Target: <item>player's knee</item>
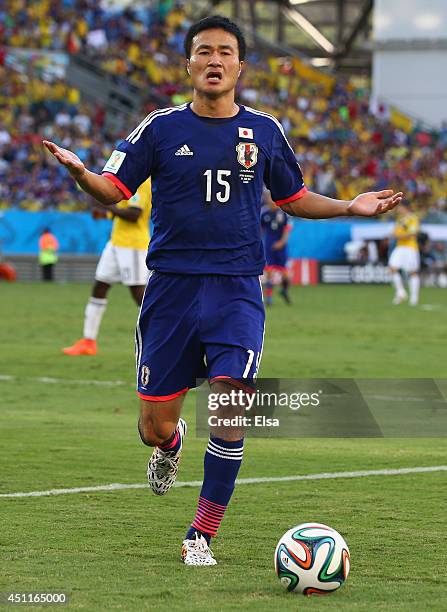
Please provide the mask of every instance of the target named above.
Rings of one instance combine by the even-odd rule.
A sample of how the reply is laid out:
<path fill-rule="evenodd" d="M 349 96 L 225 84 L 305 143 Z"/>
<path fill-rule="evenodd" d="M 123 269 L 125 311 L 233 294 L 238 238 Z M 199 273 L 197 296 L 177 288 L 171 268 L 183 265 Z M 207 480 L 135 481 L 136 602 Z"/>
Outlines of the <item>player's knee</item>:
<path fill-rule="evenodd" d="M 92 296 L 93 297 L 100 299 L 105 299 L 107 296 L 108 290 L 110 289 L 110 285 L 101 281 L 95 281 L 95 283 L 93 287 Z"/>
<path fill-rule="evenodd" d="M 173 431 L 172 423 L 168 422 L 155 422 L 150 419 L 143 419 L 140 417 L 138 424 L 138 430 L 143 443 L 148 446 L 157 446 L 163 443 L 172 435 Z"/>

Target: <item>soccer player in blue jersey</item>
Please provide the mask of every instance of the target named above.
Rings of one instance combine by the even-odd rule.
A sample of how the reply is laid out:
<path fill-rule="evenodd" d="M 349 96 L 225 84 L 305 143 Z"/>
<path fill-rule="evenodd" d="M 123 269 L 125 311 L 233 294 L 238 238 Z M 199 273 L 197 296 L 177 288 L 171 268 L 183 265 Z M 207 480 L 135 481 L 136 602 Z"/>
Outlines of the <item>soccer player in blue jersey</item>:
<path fill-rule="evenodd" d="M 275 204 L 271 197 L 270 193 L 266 190 L 263 197 L 264 205 L 261 211 L 261 225 L 263 232 L 263 240 L 265 252 L 266 264 L 264 269 L 265 281 L 265 302 L 267 306 L 272 306 L 273 294 L 274 272 L 281 274 L 281 287 L 280 294 L 286 303 L 290 304 L 290 299 L 288 291 L 289 285 L 289 279 L 287 267 L 287 244 L 290 232 L 292 228 L 288 222 L 288 218 L 282 209 Z"/>
<path fill-rule="evenodd" d="M 174 482 L 186 427 L 180 416 L 185 394 L 205 374 L 215 394 L 239 388 L 241 379 L 250 385 L 257 373 L 262 353 L 264 329 L 264 310 L 259 280 L 264 264 L 260 222 L 261 195 L 265 183 L 276 203 L 288 214 L 314 219 L 353 215 L 372 217 L 396 207 L 403 194 L 388 190 L 358 195 L 352 202 L 339 201 L 307 191 L 298 165 L 279 122 L 268 114 L 235 103 L 235 88 L 244 65 L 245 39 L 236 25 L 224 17 L 212 16 L 193 24 L 185 37 L 186 68 L 192 80 L 193 96 L 192 103 L 153 112 L 136 127 L 112 154 L 101 175 L 90 172 L 75 154 L 45 140 L 44 145 L 71 174 L 82 189 L 107 206 L 133 195 L 144 180 L 151 176 L 153 236 L 146 259 L 150 274 L 136 329 L 138 395 L 141 399 L 139 430 L 143 443 L 155 447 L 148 468 L 149 483 L 155 494 L 164 494 Z M 196 515 L 182 545 L 182 560 L 189 565 L 214 565 L 216 561 L 210 549 L 210 539 L 215 536 L 231 497 L 243 454 L 243 434 L 239 428 L 213 429 L 205 454 L 204 477 Z M 222 404 L 216 414 L 225 414 Z"/>

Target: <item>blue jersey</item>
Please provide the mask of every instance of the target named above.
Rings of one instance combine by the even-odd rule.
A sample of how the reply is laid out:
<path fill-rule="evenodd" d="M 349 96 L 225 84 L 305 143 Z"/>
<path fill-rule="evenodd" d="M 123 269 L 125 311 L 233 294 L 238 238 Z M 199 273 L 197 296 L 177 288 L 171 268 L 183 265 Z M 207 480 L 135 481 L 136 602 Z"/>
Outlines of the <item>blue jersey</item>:
<path fill-rule="evenodd" d="M 282 204 L 300 197 L 306 190 L 298 163 L 279 122 L 268 114 L 242 106 L 236 116 L 229 118 L 207 118 L 196 115 L 188 105 L 154 111 L 116 148 L 102 172 L 121 189 L 128 199 L 148 177 L 152 176 L 152 210 L 153 232 L 147 258 L 148 268 L 161 272 L 183 274 L 214 274 L 248 276 L 261 274 L 264 266 L 264 257 L 259 220 L 263 185 L 267 186 L 276 202 Z"/>
<path fill-rule="evenodd" d="M 264 242 L 266 250 L 271 248 L 274 243 L 282 239 L 284 232 L 288 225 L 287 215 L 279 208 L 273 211 L 270 207 L 266 206 L 261 209 L 261 226 L 264 232 Z"/>

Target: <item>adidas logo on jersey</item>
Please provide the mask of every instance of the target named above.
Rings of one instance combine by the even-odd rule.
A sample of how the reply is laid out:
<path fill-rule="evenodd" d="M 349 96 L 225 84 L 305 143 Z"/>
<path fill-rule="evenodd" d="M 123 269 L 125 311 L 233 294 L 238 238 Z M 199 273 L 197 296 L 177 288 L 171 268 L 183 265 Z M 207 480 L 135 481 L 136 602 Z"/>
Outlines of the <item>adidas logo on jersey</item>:
<path fill-rule="evenodd" d="M 177 156 L 190 156 L 194 155 L 193 151 L 190 150 L 187 144 L 185 144 L 177 150 L 175 154 Z"/>

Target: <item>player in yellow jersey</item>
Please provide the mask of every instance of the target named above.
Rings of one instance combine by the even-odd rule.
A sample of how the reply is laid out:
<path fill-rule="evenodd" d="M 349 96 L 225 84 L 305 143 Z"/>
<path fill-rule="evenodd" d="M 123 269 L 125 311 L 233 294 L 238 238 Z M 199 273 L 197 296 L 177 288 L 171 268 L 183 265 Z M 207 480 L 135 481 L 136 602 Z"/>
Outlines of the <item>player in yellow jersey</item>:
<path fill-rule="evenodd" d="M 420 262 L 420 257 L 417 237 L 419 232 L 419 219 L 411 210 L 408 202 L 402 201 L 399 210 L 394 232 L 394 237 L 396 240 L 396 245 L 392 252 L 389 260 L 389 264 L 392 275 L 392 280 L 395 291 L 394 304 L 399 304 L 408 298 L 400 271 L 404 271 L 408 276 L 408 281 L 410 298 L 409 301 L 410 305 L 417 305 L 419 298 L 420 278 L 419 274 Z"/>
<path fill-rule="evenodd" d="M 107 296 L 110 286 L 119 282 L 129 287 L 132 296 L 138 305 L 141 305 L 148 276 L 148 272 L 145 262 L 149 240 L 149 219 L 151 207 L 151 199 L 150 180 L 146 180 L 130 200 L 123 200 L 116 205 L 107 207 L 114 219 L 111 236 L 103 251 L 97 266 L 93 289 L 85 310 L 83 337 L 72 346 L 63 349 L 63 353 L 69 355 L 95 355 L 97 351 L 96 340 L 103 315 L 107 305 Z"/>

